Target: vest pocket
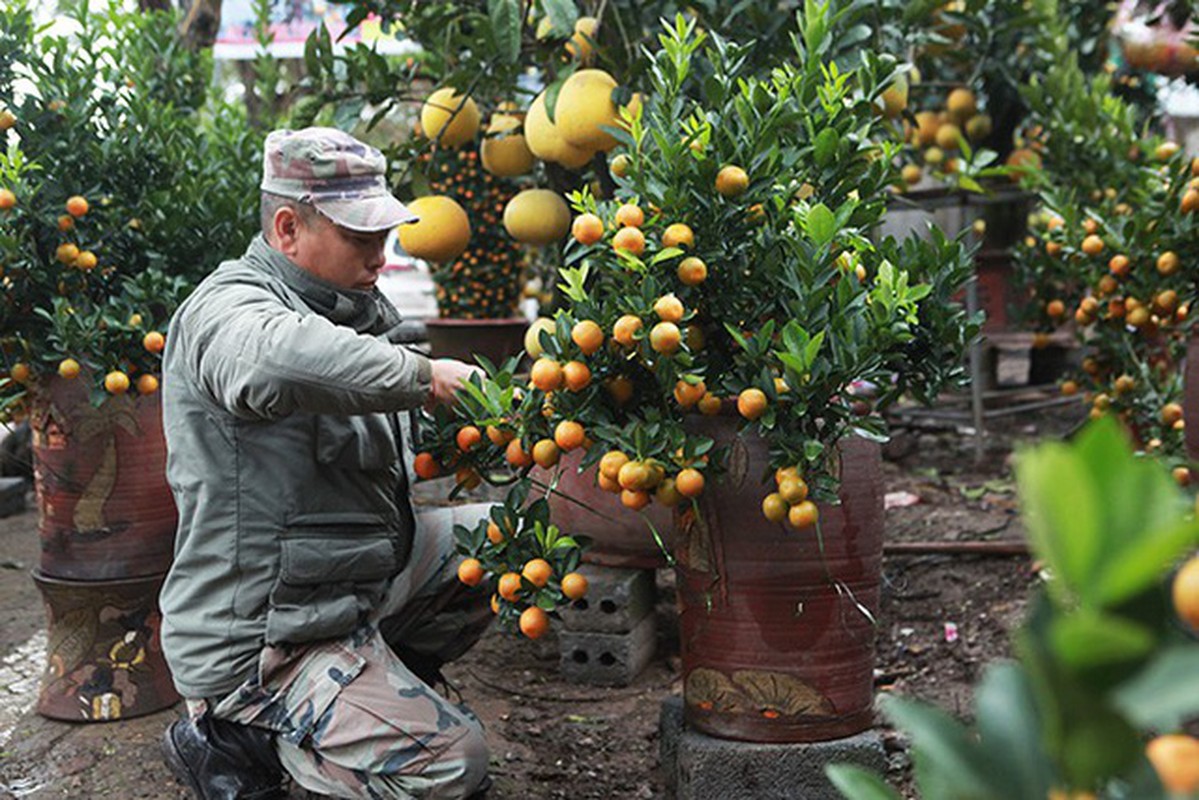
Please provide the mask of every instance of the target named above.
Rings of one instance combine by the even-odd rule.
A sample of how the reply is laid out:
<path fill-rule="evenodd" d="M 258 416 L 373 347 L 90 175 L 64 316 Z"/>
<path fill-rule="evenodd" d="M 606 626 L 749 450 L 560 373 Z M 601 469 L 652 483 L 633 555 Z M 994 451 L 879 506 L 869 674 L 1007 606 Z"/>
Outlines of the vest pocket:
<path fill-rule="evenodd" d="M 391 579 L 399 571 L 396 537 L 384 517 L 364 513 L 323 513 L 298 516 L 290 520 L 279 536 L 279 574 L 270 592 L 266 636 L 267 644 L 309 642 L 341 636 L 350 632 L 382 601 Z"/>
<path fill-rule="evenodd" d="M 344 469 L 369 470 L 384 470 L 395 464 L 400 456 L 392 425 L 385 414 L 368 414 L 351 416 L 316 415 L 316 454 L 319 462 Z"/>

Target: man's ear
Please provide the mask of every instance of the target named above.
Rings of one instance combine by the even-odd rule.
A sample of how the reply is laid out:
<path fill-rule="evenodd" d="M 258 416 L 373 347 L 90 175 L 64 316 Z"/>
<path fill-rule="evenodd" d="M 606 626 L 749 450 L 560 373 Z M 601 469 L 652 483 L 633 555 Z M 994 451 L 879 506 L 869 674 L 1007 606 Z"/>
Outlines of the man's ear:
<path fill-rule="evenodd" d="M 294 209 L 287 206 L 282 206 L 275 211 L 272 229 L 275 242 L 281 252 L 289 255 L 294 250 L 300 224 L 299 216 Z"/>

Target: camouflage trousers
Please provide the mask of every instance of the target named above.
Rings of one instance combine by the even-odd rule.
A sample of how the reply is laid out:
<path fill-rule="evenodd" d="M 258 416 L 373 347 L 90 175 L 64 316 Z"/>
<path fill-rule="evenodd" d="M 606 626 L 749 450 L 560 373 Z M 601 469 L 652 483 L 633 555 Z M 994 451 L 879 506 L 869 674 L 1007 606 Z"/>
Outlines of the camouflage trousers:
<path fill-rule="evenodd" d="M 384 604 L 368 622 L 343 639 L 295 646 L 266 647 L 260 655 L 258 674 L 225 697 L 187 701 L 190 714 L 210 713 L 219 718 L 275 730 L 279 759 L 294 781 L 309 791 L 338 798 L 464 798 L 472 794 L 486 777 L 489 757 L 480 722 L 467 710 L 444 698 L 421 680 L 397 654 L 436 665 L 454 659 L 475 643 L 492 619 L 487 594 L 458 582 L 452 531 L 454 523 L 472 526 L 489 511 L 485 504 L 441 508 L 418 515 L 411 561 L 396 580 Z"/>

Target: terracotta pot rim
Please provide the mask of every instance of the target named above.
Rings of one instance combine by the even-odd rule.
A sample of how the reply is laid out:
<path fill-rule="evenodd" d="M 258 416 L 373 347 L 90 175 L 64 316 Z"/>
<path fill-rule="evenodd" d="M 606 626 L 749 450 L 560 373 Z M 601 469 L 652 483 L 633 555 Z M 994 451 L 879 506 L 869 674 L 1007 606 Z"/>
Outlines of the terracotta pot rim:
<path fill-rule="evenodd" d="M 90 579 L 66 578 L 48 574 L 40 567 L 35 567 L 30 570 L 30 574 L 35 582 L 65 587 L 90 586 L 105 586 L 116 587 L 152 583 L 160 583 L 166 579 L 167 571 L 132 577 L 107 579 Z"/>

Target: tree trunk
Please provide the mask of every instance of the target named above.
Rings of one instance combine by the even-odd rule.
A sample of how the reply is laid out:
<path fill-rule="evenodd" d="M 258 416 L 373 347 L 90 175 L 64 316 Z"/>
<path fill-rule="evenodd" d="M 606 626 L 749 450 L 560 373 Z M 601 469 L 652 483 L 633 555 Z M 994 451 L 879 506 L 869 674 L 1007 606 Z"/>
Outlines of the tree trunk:
<path fill-rule="evenodd" d="M 213 47 L 220 27 L 221 15 L 221 0 L 192 0 L 180 25 L 180 38 L 189 49 L 198 50 Z M 158 0 L 146 0 L 151 3 Z"/>

